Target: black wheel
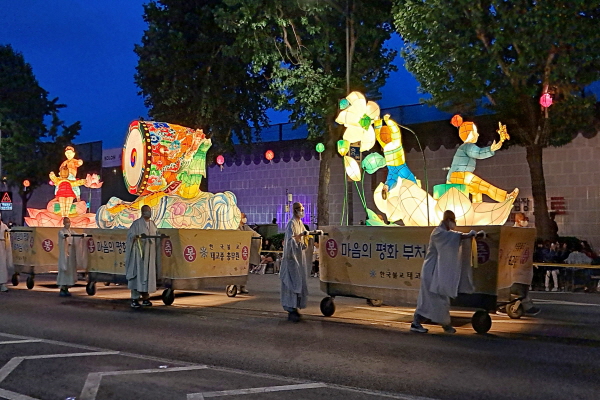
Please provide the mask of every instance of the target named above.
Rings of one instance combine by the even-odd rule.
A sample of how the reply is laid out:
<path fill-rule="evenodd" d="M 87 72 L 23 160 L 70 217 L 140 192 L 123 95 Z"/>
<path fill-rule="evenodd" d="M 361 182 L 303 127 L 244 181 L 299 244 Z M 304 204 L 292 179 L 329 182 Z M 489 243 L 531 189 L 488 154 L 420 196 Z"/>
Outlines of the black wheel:
<path fill-rule="evenodd" d="M 104 286 L 108 286 L 106 287 L 110 286 L 111 283 L 109 282 L 104 282 Z"/>
<path fill-rule="evenodd" d="M 237 286 L 235 285 L 228 285 L 226 288 L 226 293 L 228 297 L 234 297 L 237 295 L 238 291 Z"/>
<path fill-rule="evenodd" d="M 161 297 L 162 297 L 162 300 L 165 305 L 169 306 L 173 304 L 175 298 L 173 289 L 168 288 L 164 290 Z"/>
<path fill-rule="evenodd" d="M 524 313 L 524 309 L 522 303 L 519 301 L 516 302 L 511 304 L 506 305 L 506 312 L 508 316 L 512 319 L 518 319 L 522 317 Z"/>
<path fill-rule="evenodd" d="M 35 281 L 33 275 L 29 275 L 27 278 L 26 283 L 26 287 L 29 289 L 33 289 L 34 285 L 35 285 Z"/>
<path fill-rule="evenodd" d="M 320 309 L 323 315 L 327 317 L 332 316 L 335 312 L 335 308 L 334 299 L 331 297 L 326 297 L 321 301 L 320 305 Z"/>
<path fill-rule="evenodd" d="M 13 273 L 11 281 L 13 286 L 18 286 L 19 282 L 19 274 L 17 273 Z"/>
<path fill-rule="evenodd" d="M 487 311 L 480 310 L 475 312 L 473 316 L 471 321 L 473 328 L 477 333 L 482 334 L 487 333 L 490 329 L 492 324 L 492 320 Z"/>
<path fill-rule="evenodd" d="M 382 300 L 372 299 L 367 299 L 367 304 L 374 307 L 380 307 L 383 305 L 383 301 Z"/>
<path fill-rule="evenodd" d="M 96 293 L 96 282 L 91 281 L 86 284 L 86 293 L 90 296 L 94 296 Z"/>

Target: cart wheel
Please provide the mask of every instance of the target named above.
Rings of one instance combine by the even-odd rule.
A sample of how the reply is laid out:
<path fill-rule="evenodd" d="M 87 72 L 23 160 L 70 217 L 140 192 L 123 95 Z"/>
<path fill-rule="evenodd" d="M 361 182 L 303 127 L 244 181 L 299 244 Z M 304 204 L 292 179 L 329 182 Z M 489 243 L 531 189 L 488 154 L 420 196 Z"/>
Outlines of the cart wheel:
<path fill-rule="evenodd" d="M 335 306 L 334 301 L 332 297 L 326 297 L 321 301 L 320 305 L 320 309 L 323 315 L 327 317 L 328 317 L 332 316 L 335 312 Z"/>
<path fill-rule="evenodd" d="M 96 282 L 92 281 L 91 281 L 86 284 L 86 293 L 90 296 L 94 296 L 96 293 Z"/>
<path fill-rule="evenodd" d="M 226 293 L 228 297 L 234 297 L 236 296 L 238 292 L 237 287 L 236 285 L 228 285 L 226 289 Z"/>
<path fill-rule="evenodd" d="M 26 280 L 26 287 L 29 289 L 33 289 L 34 285 L 35 285 L 35 281 L 33 276 L 31 275 L 29 275 Z"/>
<path fill-rule="evenodd" d="M 506 312 L 508 316 L 512 319 L 518 319 L 522 317 L 524 313 L 524 309 L 522 303 L 519 301 L 516 302 L 511 304 L 506 305 Z"/>
<path fill-rule="evenodd" d="M 104 282 L 104 286 L 108 286 L 106 287 L 110 286 L 111 283 L 109 282 Z"/>
<path fill-rule="evenodd" d="M 490 330 L 492 323 L 491 317 L 489 316 L 488 312 L 481 310 L 475 312 L 473 316 L 471 321 L 473 328 L 477 333 L 484 334 Z"/>
<path fill-rule="evenodd" d="M 162 300 L 165 305 L 169 306 L 173 304 L 175 298 L 173 289 L 169 288 L 168 288 L 164 290 L 161 297 L 162 297 Z"/>
<path fill-rule="evenodd" d="M 13 286 L 17 286 L 19 283 L 19 274 L 15 273 L 12 275 L 12 279 L 11 281 Z"/>
<path fill-rule="evenodd" d="M 374 299 L 367 299 L 367 304 L 374 307 L 380 307 L 383 305 L 383 301 L 382 300 Z"/>

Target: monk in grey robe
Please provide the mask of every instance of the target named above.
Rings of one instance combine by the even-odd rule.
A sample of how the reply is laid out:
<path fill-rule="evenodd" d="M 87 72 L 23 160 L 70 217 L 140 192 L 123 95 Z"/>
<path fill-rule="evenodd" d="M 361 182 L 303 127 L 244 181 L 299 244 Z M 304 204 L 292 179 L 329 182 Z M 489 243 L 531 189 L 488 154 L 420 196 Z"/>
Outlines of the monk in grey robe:
<path fill-rule="evenodd" d="M 300 203 L 294 203 L 293 208 L 293 217 L 288 223 L 286 227 L 285 233 L 283 255 L 280 272 L 281 286 L 281 302 L 283 307 L 288 313 L 288 320 L 295 322 L 299 322 L 300 316 L 298 309 L 306 308 L 308 293 L 307 284 L 308 264 L 309 260 L 306 259 L 307 238 L 308 233 L 302 221 L 304 214 L 304 206 Z"/>
<path fill-rule="evenodd" d="M 414 332 L 425 333 L 429 331 L 420 324 L 427 319 L 442 325 L 444 332 L 452 334 L 457 331 L 451 326 L 450 311 L 450 299 L 457 297 L 458 293 L 473 293 L 471 262 L 471 251 L 472 241 L 466 240 L 478 234 L 472 229 L 468 234 L 452 230 L 456 228 L 455 216 L 452 211 L 448 210 L 444 213 L 443 219 L 439 226 L 435 228 L 431 234 L 426 256 L 423 265 L 421 275 L 421 283 L 416 310 L 410 330 Z"/>
<path fill-rule="evenodd" d="M 63 220 L 63 227 L 58 234 L 58 244 L 59 252 L 58 267 L 57 284 L 60 289 L 59 296 L 64 297 L 71 296 L 67 288 L 74 286 L 77 280 L 77 267 L 82 257 L 81 250 L 82 242 L 81 238 L 76 238 L 72 236 L 77 233 L 71 229 L 71 220 L 66 216 Z"/>
<path fill-rule="evenodd" d="M 143 306 L 153 306 L 149 299 L 149 294 L 157 291 L 157 238 L 148 238 L 148 236 L 157 236 L 157 228 L 155 224 L 151 219 L 151 208 L 145 204 L 141 209 L 142 213 L 142 217 L 134 221 L 128 230 L 126 246 L 125 264 L 128 287 L 131 291 L 131 307 L 137 309 Z M 138 300 L 142 299 L 141 306 Z"/>
<path fill-rule="evenodd" d="M 12 262 L 12 251 L 10 241 L 10 236 L 9 234 L 10 230 L 7 226 L 1 219 L 1 214 L 0 217 L 0 292 L 7 292 L 8 290 L 6 283 L 8 280 L 8 270 L 13 267 Z"/>

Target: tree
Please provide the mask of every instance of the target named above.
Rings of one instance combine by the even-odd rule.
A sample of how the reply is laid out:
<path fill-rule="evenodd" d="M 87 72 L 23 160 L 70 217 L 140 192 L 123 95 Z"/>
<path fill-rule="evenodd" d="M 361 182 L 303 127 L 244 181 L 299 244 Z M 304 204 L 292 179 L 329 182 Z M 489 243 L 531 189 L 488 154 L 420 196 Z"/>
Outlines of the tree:
<path fill-rule="evenodd" d="M 29 64 L 25 62 L 22 54 L 14 51 L 10 45 L 0 45 L 0 120 L 2 135 L 0 151 L 2 159 L 2 170 L 11 184 L 19 188 L 19 194 L 22 200 L 22 218 L 26 215 L 27 203 L 36 188 L 48 182 L 48 174 L 60 164 L 65 146 L 73 140 L 80 130 L 80 122 L 67 126 L 58 117 L 58 111 L 66 106 L 58 103 L 58 99 L 48 100 L 48 94 L 38 83 Z M 25 179 L 31 183 L 27 189 L 22 184 Z"/>
<path fill-rule="evenodd" d="M 407 45 L 403 52 L 408 70 L 414 74 L 420 83 L 422 91 L 432 95 L 430 103 L 446 110 L 467 112 L 480 103 L 498 114 L 499 119 L 507 123 L 512 143 L 525 147 L 530 171 L 536 224 L 540 238 L 549 238 L 549 221 L 542 159 L 543 149 L 549 146 L 561 146 L 571 141 L 577 133 L 594 130 L 595 97 L 583 89 L 600 78 L 600 41 L 597 32 L 600 9 L 598 2 L 577 0 L 533 1 L 457 0 L 453 1 L 431 0 L 396 0 L 394 11 L 395 25 Z M 547 91 L 553 96 L 554 103 L 548 111 L 541 108 L 539 101 L 541 95 Z"/>
<path fill-rule="evenodd" d="M 236 36 L 236 46 L 252 54 L 252 71 L 268 79 L 271 99 L 277 109 L 290 111 L 296 126 L 306 123 L 311 137 L 321 137 L 326 149 L 321 155 L 318 202 L 318 225 L 329 225 L 329 199 L 328 194 L 331 162 L 336 153 L 336 141 L 342 137 L 342 129 L 334 124 L 339 100 L 354 90 L 365 92 L 372 99 L 377 98 L 378 90 L 395 67 L 392 63 L 396 52 L 385 47 L 384 43 L 392 33 L 390 13 L 391 1 L 369 1 L 349 0 L 345 1 L 307 0 L 290 1 L 282 0 L 224 0 L 228 8 L 222 9 L 220 15 L 221 25 Z M 349 72 L 349 89 L 346 84 L 346 73 Z"/>
<path fill-rule="evenodd" d="M 195 128 L 202 128 L 208 134 L 212 134 L 214 147 L 231 145 L 232 136 L 236 135 L 242 143 L 249 143 L 256 138 L 256 132 L 269 121 L 266 116 L 268 101 L 264 94 L 267 89 L 266 81 L 261 75 L 253 73 L 250 68 L 251 57 L 233 46 L 236 39 L 234 34 L 225 31 L 215 18 L 215 14 L 225 7 L 221 0 L 162 0 L 150 2 L 144 6 L 144 18 L 148 25 L 141 43 L 134 48 L 139 58 L 135 79 L 151 115 L 155 119 Z"/>

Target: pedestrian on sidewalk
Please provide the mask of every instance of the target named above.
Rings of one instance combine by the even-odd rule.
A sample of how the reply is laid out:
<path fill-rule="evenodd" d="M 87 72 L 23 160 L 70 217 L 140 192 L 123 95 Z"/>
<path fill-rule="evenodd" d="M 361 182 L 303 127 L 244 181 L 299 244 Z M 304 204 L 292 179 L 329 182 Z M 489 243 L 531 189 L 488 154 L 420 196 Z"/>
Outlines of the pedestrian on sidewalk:
<path fill-rule="evenodd" d="M 427 329 L 422 326 L 422 322 L 428 319 L 435 323 L 442 325 L 445 333 L 453 334 L 457 331 L 451 326 L 450 311 L 450 299 L 457 297 L 458 293 L 473 293 L 471 266 L 471 250 L 472 242 L 464 240 L 478 235 L 473 229 L 469 233 L 455 232 L 456 225 L 454 212 L 446 210 L 439 226 L 435 228 L 431 234 L 427 253 L 423 265 L 421 275 L 421 285 L 419 293 L 417 306 L 410 330 L 419 333 L 428 333 Z"/>
<path fill-rule="evenodd" d="M 6 285 L 8 281 L 8 272 L 9 268 L 13 269 L 12 255 L 12 251 L 10 241 L 10 230 L 7 226 L 2 220 L 1 213 L 0 215 L 0 292 L 8 292 L 8 289 Z"/>
<path fill-rule="evenodd" d="M 63 220 L 63 227 L 58 234 L 58 241 L 59 255 L 58 264 L 57 285 L 60 289 L 59 296 L 64 297 L 72 296 L 68 289 L 73 286 L 74 286 L 77 280 L 77 270 L 78 258 L 81 254 L 80 248 L 82 241 L 75 238 L 72 236 L 77 233 L 71 229 L 71 220 L 66 216 Z"/>
<path fill-rule="evenodd" d="M 144 306 L 153 306 L 149 299 L 149 294 L 156 291 L 157 279 L 157 247 L 155 238 L 148 238 L 148 236 L 157 236 L 157 228 L 155 224 L 151 219 L 151 209 L 148 205 L 144 205 L 141 210 L 142 212 L 142 217 L 134 221 L 128 231 L 127 238 L 125 259 L 126 277 L 128 281 L 128 288 L 131 289 L 131 308 L 138 309 Z M 138 303 L 140 298 L 142 299 L 142 304 Z"/>
<path fill-rule="evenodd" d="M 306 254 L 308 233 L 302 221 L 304 214 L 304 208 L 302 204 L 297 202 L 293 204 L 293 218 L 288 222 L 285 232 L 283 255 L 280 272 L 281 286 L 281 303 L 285 311 L 288 311 L 288 320 L 295 322 L 300 321 L 300 315 L 298 309 L 305 308 L 307 304 L 308 290 L 307 286 L 308 264 L 309 260 L 306 259 Z"/>

